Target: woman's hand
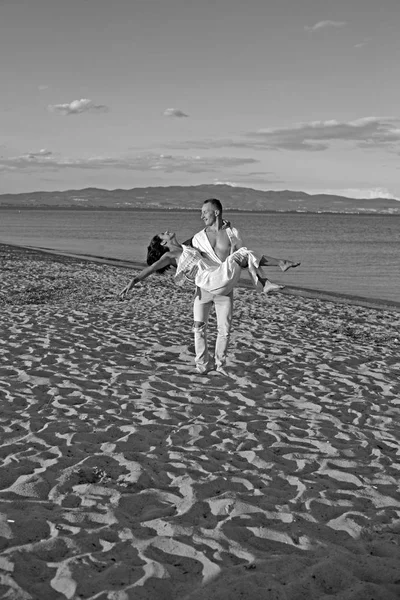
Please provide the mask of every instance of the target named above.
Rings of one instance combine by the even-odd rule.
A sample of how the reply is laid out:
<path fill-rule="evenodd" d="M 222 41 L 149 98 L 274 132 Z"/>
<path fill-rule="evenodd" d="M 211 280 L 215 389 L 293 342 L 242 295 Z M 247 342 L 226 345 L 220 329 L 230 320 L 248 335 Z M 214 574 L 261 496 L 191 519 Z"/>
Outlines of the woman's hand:
<path fill-rule="evenodd" d="M 124 300 L 126 296 L 130 288 L 129 289 L 129 285 L 127 285 L 119 294 L 119 299 Z"/>
<path fill-rule="evenodd" d="M 132 287 L 138 283 L 138 278 L 136 277 L 131 280 L 131 282 L 120 292 L 119 297 L 120 299 L 124 299 L 129 292 Z"/>

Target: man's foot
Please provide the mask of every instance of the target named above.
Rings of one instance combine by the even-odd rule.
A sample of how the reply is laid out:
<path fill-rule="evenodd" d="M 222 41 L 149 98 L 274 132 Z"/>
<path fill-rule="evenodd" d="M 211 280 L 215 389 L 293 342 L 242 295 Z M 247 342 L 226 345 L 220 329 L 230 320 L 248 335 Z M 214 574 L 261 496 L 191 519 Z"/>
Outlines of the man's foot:
<path fill-rule="evenodd" d="M 294 262 L 289 260 L 281 260 L 280 262 L 279 260 L 279 265 L 280 269 L 284 272 L 291 268 L 299 267 L 298 266 L 302 263 L 298 262 Z"/>
<path fill-rule="evenodd" d="M 231 374 L 227 371 L 225 367 L 220 366 L 215 368 L 216 372 L 221 375 L 227 377 L 231 377 Z"/>
<path fill-rule="evenodd" d="M 203 375 L 207 375 L 211 370 L 212 372 L 213 368 L 208 366 L 206 367 L 197 365 L 195 368 L 195 372 L 198 374 Z"/>
<path fill-rule="evenodd" d="M 268 280 L 265 280 L 265 283 L 263 283 L 263 293 L 267 293 L 265 294 L 272 292 L 277 291 L 284 288 L 284 286 L 273 283 Z"/>

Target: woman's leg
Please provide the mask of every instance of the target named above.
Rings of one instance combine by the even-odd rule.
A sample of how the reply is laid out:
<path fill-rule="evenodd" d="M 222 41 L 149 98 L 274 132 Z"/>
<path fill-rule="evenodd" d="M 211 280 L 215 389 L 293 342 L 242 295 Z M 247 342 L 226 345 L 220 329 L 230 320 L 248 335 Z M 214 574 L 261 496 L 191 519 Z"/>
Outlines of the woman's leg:
<path fill-rule="evenodd" d="M 300 262 L 294 262 L 289 260 L 283 259 L 278 259 L 270 256 L 262 255 L 260 262 L 260 266 L 265 266 L 270 267 L 275 266 L 279 266 L 282 271 L 285 272 L 290 268 L 294 268 L 300 265 Z"/>
<path fill-rule="evenodd" d="M 285 286 L 284 285 L 280 285 L 272 282 L 268 279 L 258 274 L 257 275 L 258 281 L 260 282 L 263 287 L 263 292 L 266 293 L 279 290 L 284 288 Z"/>
<path fill-rule="evenodd" d="M 267 279 L 261 267 L 264 265 L 269 266 L 280 266 L 282 261 L 271 257 L 263 256 L 260 258 L 252 251 L 247 249 L 246 247 L 242 247 L 228 257 L 227 261 L 232 260 L 242 268 L 248 268 L 250 274 L 256 287 L 259 288 L 258 284 L 262 284 L 262 291 L 265 293 L 282 289 L 284 286 L 273 283 Z"/>

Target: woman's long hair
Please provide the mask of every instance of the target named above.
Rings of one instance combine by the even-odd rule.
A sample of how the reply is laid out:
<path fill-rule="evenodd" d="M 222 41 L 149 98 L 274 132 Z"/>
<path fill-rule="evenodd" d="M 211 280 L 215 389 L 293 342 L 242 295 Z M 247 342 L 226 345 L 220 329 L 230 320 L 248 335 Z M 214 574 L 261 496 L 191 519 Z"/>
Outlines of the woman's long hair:
<path fill-rule="evenodd" d="M 151 240 L 147 252 L 147 264 L 151 265 L 161 258 L 163 255 L 169 251 L 169 247 L 162 245 L 162 241 L 159 235 L 155 235 Z M 170 267 L 168 266 L 162 268 L 157 270 L 158 273 L 163 273 Z"/>

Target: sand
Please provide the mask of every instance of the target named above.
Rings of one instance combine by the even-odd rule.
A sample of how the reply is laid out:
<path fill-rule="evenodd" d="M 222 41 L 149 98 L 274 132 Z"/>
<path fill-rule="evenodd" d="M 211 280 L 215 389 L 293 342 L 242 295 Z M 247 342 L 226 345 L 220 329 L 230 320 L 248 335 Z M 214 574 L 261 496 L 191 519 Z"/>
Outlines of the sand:
<path fill-rule="evenodd" d="M 393 600 L 400 597 L 400 313 L 282 293 L 264 297 L 249 289 L 237 289 L 229 362 L 234 378 L 194 373 L 191 308 L 193 289 L 176 287 L 169 275 L 153 277 L 133 289 L 128 301 L 120 302 L 116 294 L 133 274 L 132 270 L 2 245 L 0 249 L 1 268 L 0 309 L 0 598 L 19 600 L 99 599 L 104 600 L 332 600 Z M 215 339 L 215 318 L 210 319 L 211 340 Z"/>

